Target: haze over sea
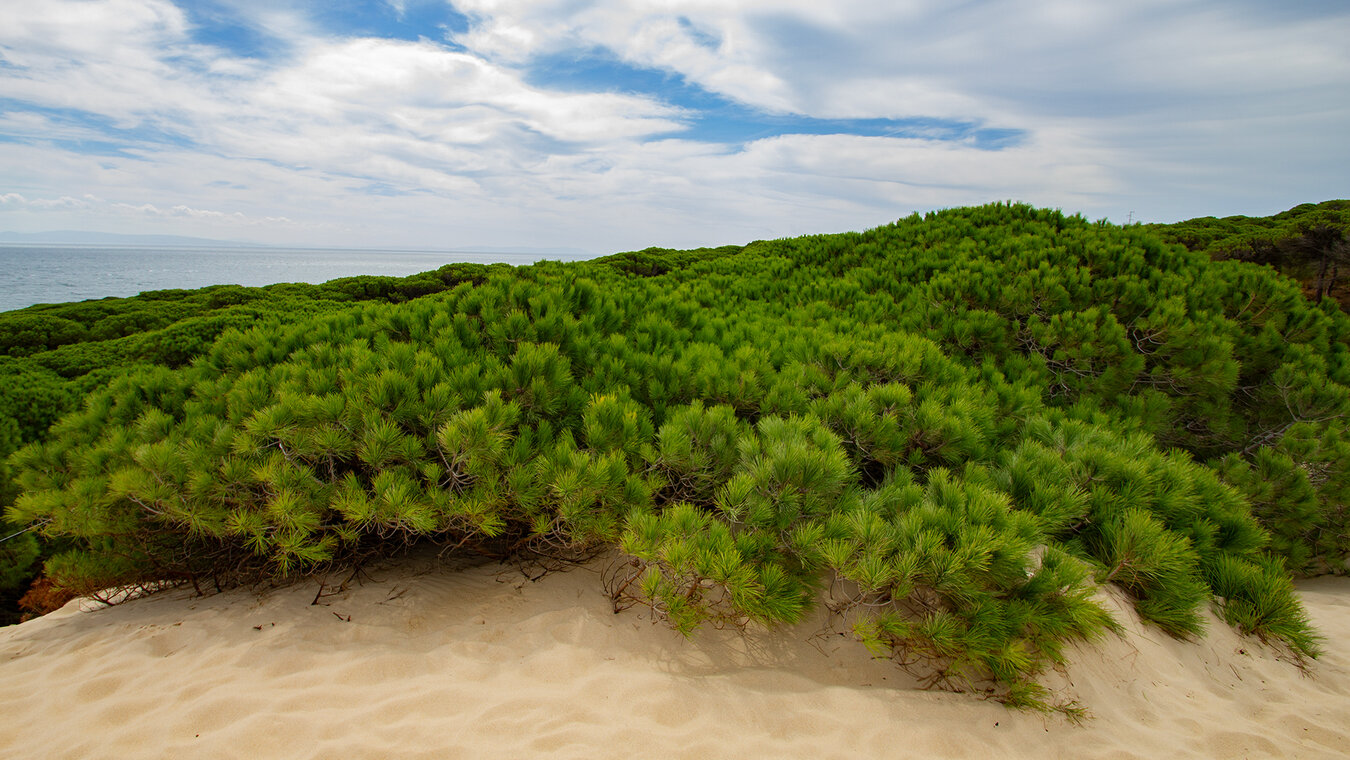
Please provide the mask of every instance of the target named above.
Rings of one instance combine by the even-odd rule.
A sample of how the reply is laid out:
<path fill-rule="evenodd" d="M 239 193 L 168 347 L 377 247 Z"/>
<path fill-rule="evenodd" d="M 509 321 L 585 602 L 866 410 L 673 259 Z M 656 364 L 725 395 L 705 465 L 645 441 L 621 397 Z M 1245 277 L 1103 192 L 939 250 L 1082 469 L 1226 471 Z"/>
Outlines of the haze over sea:
<path fill-rule="evenodd" d="M 544 259 L 572 259 L 584 256 L 540 253 L 488 252 L 429 252 L 425 251 L 204 247 L 183 247 L 0 245 L 0 312 L 43 303 L 60 303 L 108 297 L 128 297 L 147 291 L 170 289 L 192 289 L 221 284 L 257 286 L 289 282 L 321 283 L 337 278 L 361 275 L 408 276 L 458 262 L 525 265 Z"/>

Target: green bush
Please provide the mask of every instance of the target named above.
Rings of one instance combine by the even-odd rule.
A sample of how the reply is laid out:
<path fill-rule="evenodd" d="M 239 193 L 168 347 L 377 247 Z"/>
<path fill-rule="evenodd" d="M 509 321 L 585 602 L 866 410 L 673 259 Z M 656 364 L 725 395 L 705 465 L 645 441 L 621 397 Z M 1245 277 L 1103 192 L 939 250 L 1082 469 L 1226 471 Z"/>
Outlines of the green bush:
<path fill-rule="evenodd" d="M 1295 597 L 1288 573 L 1346 569 L 1350 452 L 1350 321 L 1331 304 L 1313 305 L 1271 270 L 1233 261 L 1215 263 L 1135 227 L 1119 228 L 1018 205 L 1001 204 L 910 218 L 875 230 L 687 252 L 651 250 L 574 264 L 446 268 L 410 279 L 352 278 L 325 285 L 153 293 L 125 305 L 148 330 L 39 352 L 0 369 L 27 375 L 42 413 L 20 420 L 9 520 L 61 545 L 45 571 L 68 589 L 169 581 L 221 586 L 379 556 L 422 541 L 479 552 L 574 557 L 618 547 L 627 557 L 610 590 L 623 603 L 648 605 L 678 628 L 800 621 L 823 594 L 866 646 L 942 687 L 984 690 L 1013 705 L 1046 706 L 1055 700 L 1036 684 L 1072 640 L 1095 638 L 1116 625 L 1092 599 L 1096 582 L 1124 589 L 1143 618 L 1180 637 L 1200 634 L 1201 609 L 1212 600 L 1235 628 L 1311 656 L 1318 642 Z M 51 314 L 113 336 L 117 311 L 100 302 Z M 206 304 L 217 310 L 192 316 L 172 310 Z"/>

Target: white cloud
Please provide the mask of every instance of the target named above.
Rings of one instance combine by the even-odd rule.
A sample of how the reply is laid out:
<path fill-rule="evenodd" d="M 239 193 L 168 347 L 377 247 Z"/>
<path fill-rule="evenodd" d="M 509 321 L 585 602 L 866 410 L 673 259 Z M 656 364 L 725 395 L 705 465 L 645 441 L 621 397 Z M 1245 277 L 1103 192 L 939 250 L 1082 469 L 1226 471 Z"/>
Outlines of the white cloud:
<path fill-rule="evenodd" d="M 51 0 L 40 3 L 10 3 L 5 8 L 5 24 L 0 29 L 0 52 L 8 65 L 0 69 L 0 93 L 5 97 L 55 108 L 78 108 L 105 116 L 120 126 L 130 126 L 142 121 L 147 113 L 173 109 L 177 103 L 193 95 L 173 61 L 190 61 L 201 53 L 186 36 L 187 24 L 181 10 L 166 0 L 98 0 L 92 3 Z"/>
<path fill-rule="evenodd" d="M 30 199 L 18 193 L 6 193 L 0 196 L 0 208 L 24 210 L 36 210 L 40 211 L 53 210 L 81 210 L 89 208 L 90 204 L 88 199 L 81 199 L 64 196 L 57 198 L 40 198 Z"/>
<path fill-rule="evenodd" d="M 40 108 L 0 113 L 0 225 L 124 226 L 116 230 L 201 234 L 228 226 L 277 243 L 582 245 L 601 251 L 657 245 L 699 245 L 875 225 L 915 210 L 1011 198 L 1100 215 L 1172 218 L 1203 213 L 1269 213 L 1302 201 L 1343 194 L 1350 115 L 1347 11 L 1305 11 L 1255 2 L 1042 0 L 960 3 L 788 0 L 456 0 L 473 23 L 451 43 L 327 35 L 294 4 L 227 0 L 236 21 L 280 43 L 276 55 L 250 58 L 195 41 L 192 18 L 168 0 L 48 0 L 9 6 L 0 33 L 0 97 Z M 691 141 L 685 128 L 696 115 L 649 96 L 612 91 L 566 92 L 530 84 L 531 61 L 598 49 L 634 66 L 659 68 L 750 107 L 822 118 L 926 118 L 1025 131 L 1021 143 L 993 152 L 966 141 L 920 139 L 921 125 L 902 138 L 782 135 L 731 147 Z"/>
<path fill-rule="evenodd" d="M 291 226 L 296 223 L 283 216 L 253 217 L 238 211 L 232 212 L 196 208 L 183 204 L 165 208 L 149 203 L 136 204 L 110 201 L 88 193 L 78 198 L 67 196 L 55 198 L 30 198 L 18 193 L 0 193 L 0 211 L 46 214 L 69 212 L 130 218 L 183 219 L 225 227 Z"/>
<path fill-rule="evenodd" d="M 993 197 L 1028 197 L 1046 176 L 1067 182 L 1054 197 L 1089 202 L 1084 211 L 1121 218 L 1134 208 L 1162 220 L 1194 213 L 1270 213 L 1298 202 L 1342 194 L 1347 151 L 1340 136 L 1350 131 L 1350 107 L 1341 94 L 1350 91 L 1350 8 L 1333 4 L 1277 5 L 1248 0 L 1220 4 L 1203 0 L 1143 0 L 1131 3 L 1075 0 L 1023 0 L 951 4 L 841 0 L 832 3 L 755 0 L 668 0 L 659 4 L 632 0 L 600 0 L 579 4 L 565 0 L 465 0 L 456 4 L 475 12 L 478 24 L 456 40 L 490 58 L 518 61 L 571 49 L 604 48 L 632 65 L 664 68 L 723 96 L 760 108 L 824 117 L 939 118 L 1021 130 L 1040 145 L 1096 146 L 1084 170 L 1064 168 L 1078 159 L 1048 151 L 1043 166 L 1021 165 L 1026 174 L 1012 184 L 973 183 Z M 930 155 L 954 168 L 975 164 L 997 172 L 1004 159 L 995 154 L 927 145 Z M 1077 189 L 1080 175 L 1111 179 L 1113 191 L 1084 194 Z"/>
<path fill-rule="evenodd" d="M 1017 0 L 955 4 L 861 0 L 667 0 L 656 4 L 643 0 L 515 0 L 456 0 L 454 4 L 477 19 L 473 27 L 455 40 L 492 59 L 524 63 L 536 55 L 595 47 L 609 50 L 629 63 L 672 70 L 711 90 L 752 105 L 819 116 L 942 117 L 1031 121 L 1069 109 L 1082 116 L 1092 98 L 1125 111 L 1150 108 L 1183 96 L 1207 105 L 1301 89 L 1346 86 L 1350 59 L 1343 41 L 1350 28 L 1350 8 L 1299 17 L 1295 11 L 1253 1 L 1147 0 L 1125 3 L 1102 0 Z"/>
<path fill-rule="evenodd" d="M 776 111 L 794 110 L 788 84 L 762 64 L 764 39 L 750 28 L 745 15 L 763 3 L 665 2 L 656 7 L 636 0 L 600 0 L 579 6 L 568 0 L 527 0 L 507 4 L 494 0 L 466 0 L 454 3 L 478 21 L 467 33 L 455 36 L 455 41 L 490 59 L 523 64 L 533 56 L 572 49 L 606 48 L 632 64 L 671 70 L 712 91 Z M 817 12 L 805 2 L 781 3 L 785 10 Z"/>
<path fill-rule="evenodd" d="M 559 140 L 586 141 L 632 138 L 679 128 L 677 110 L 648 99 L 624 95 L 551 93 L 524 85 L 518 73 L 492 65 L 477 57 L 445 49 L 429 42 L 412 43 L 368 38 L 313 45 L 297 63 L 259 83 L 256 99 L 263 118 L 289 117 L 348 122 L 376 121 L 386 117 L 407 131 L 421 137 L 474 143 L 516 125 Z"/>
<path fill-rule="evenodd" d="M 163 218 L 184 218 L 196 221 L 206 221 L 214 224 L 227 226 L 292 225 L 292 221 L 285 217 L 274 216 L 255 218 L 239 212 L 227 212 L 205 209 L 199 209 L 180 204 L 167 209 L 151 204 L 134 205 L 123 203 L 108 203 L 105 207 L 116 213 Z"/>

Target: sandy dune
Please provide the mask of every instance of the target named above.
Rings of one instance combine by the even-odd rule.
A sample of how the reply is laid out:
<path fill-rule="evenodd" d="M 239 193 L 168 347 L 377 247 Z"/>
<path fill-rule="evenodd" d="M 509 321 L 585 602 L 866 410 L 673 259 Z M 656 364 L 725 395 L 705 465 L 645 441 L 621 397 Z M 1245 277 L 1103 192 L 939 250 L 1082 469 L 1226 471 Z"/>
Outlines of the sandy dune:
<path fill-rule="evenodd" d="M 1181 643 L 1141 626 L 1122 609 L 1129 635 L 1075 653 L 1069 672 L 1055 677 L 1093 713 L 1086 725 L 1015 711 L 967 696 L 917 691 L 888 663 L 871 661 L 858 644 L 809 624 L 787 631 L 746 636 L 707 630 L 689 642 L 634 611 L 613 615 L 593 566 L 531 582 L 515 570 L 494 565 L 453 571 L 405 561 L 312 606 L 317 584 L 307 583 L 259 595 L 241 590 L 200 599 L 176 590 L 106 609 L 73 603 L 56 614 L 0 631 L 0 757 L 101 757 L 756 758 L 912 757 L 917 758 L 1350 757 L 1350 579 L 1318 580 L 1300 587 L 1329 650 L 1309 675 L 1218 624 L 1201 643 Z"/>

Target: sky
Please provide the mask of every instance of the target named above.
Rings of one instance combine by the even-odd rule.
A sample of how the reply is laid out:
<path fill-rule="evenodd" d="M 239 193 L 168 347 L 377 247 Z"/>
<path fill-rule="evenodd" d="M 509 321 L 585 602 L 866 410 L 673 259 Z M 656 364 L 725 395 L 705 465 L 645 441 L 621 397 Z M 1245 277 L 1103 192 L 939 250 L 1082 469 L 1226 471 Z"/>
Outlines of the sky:
<path fill-rule="evenodd" d="M 1119 223 L 1278 212 L 1297 204 L 1350 196 L 1350 4 L 1342 0 L 332 0 L 0 0 L 0 232 L 70 230 L 192 236 L 269 244 L 387 248 L 566 247 L 602 254 L 651 246 L 686 248 L 875 227 L 918 212 L 1011 199 Z"/>

